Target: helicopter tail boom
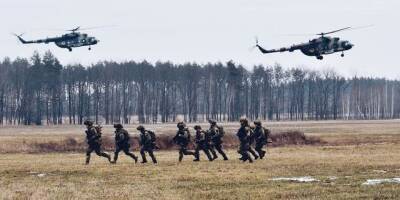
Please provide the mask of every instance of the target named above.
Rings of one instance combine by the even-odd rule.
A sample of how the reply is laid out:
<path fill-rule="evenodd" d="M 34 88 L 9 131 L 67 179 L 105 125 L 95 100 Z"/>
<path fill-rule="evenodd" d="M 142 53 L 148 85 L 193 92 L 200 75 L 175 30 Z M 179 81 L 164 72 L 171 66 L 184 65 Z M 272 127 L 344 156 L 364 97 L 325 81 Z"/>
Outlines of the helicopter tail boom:
<path fill-rule="evenodd" d="M 267 50 L 262 47 L 261 46 L 257 44 L 256 47 L 264 54 L 272 53 L 281 52 L 290 51 L 290 49 L 286 48 L 275 49 Z"/>

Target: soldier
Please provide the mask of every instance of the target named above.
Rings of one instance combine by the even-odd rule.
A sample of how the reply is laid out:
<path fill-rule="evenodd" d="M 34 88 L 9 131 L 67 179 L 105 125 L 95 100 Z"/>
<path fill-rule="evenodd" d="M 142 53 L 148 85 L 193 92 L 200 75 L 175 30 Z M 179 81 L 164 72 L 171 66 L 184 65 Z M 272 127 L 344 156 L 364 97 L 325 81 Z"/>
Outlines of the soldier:
<path fill-rule="evenodd" d="M 119 152 L 122 151 L 127 155 L 131 157 L 131 158 L 135 160 L 135 163 L 137 163 L 138 159 L 139 158 L 129 151 L 130 145 L 130 140 L 129 133 L 125 130 L 121 124 L 114 124 L 115 132 L 115 137 L 116 147 L 114 155 L 114 159 L 113 163 L 115 164 L 117 161 Z"/>
<path fill-rule="evenodd" d="M 86 120 L 84 123 L 85 126 L 86 124 L 87 129 L 85 132 L 88 145 L 88 147 L 86 153 L 86 165 L 88 165 L 90 161 L 90 156 L 93 151 L 99 156 L 107 158 L 110 163 L 111 163 L 111 156 L 101 150 L 101 126 L 99 126 L 95 128 L 92 121 Z"/>
<path fill-rule="evenodd" d="M 194 157 L 195 153 L 187 150 L 187 147 L 190 141 L 190 133 L 184 122 L 180 122 L 177 124 L 178 130 L 173 140 L 176 144 L 180 146 L 179 153 L 179 162 L 181 162 L 183 158 L 183 155 L 193 155 Z"/>
<path fill-rule="evenodd" d="M 254 121 L 255 126 L 254 133 L 255 143 L 256 141 L 255 149 L 258 153 L 261 160 L 265 156 L 266 152 L 267 151 L 263 150 L 263 146 L 267 144 L 267 140 L 268 140 L 270 134 L 270 130 L 263 127 L 262 128 L 262 124 L 260 120 L 255 120 L 257 121 Z"/>
<path fill-rule="evenodd" d="M 209 130 L 208 131 L 210 135 L 212 144 L 211 142 L 210 150 L 213 155 L 213 159 L 219 158 L 218 157 L 215 151 L 216 150 L 222 155 L 224 160 L 228 160 L 228 158 L 225 153 L 222 149 L 222 143 L 223 143 L 222 139 L 224 135 L 224 131 L 222 126 L 218 126 L 216 121 L 214 120 L 209 120 L 210 126 Z"/>
<path fill-rule="evenodd" d="M 154 148 L 155 150 L 156 144 L 155 145 L 156 140 L 155 133 L 151 131 L 147 130 L 142 126 L 141 125 L 136 128 L 140 131 L 139 143 L 141 147 L 140 152 L 142 158 L 142 162 L 140 163 L 146 163 L 147 161 L 146 157 L 145 152 L 149 152 L 148 153 L 151 158 L 153 162 L 153 163 L 157 163 L 157 161 L 153 153 Z"/>
<path fill-rule="evenodd" d="M 237 137 L 238 137 L 240 142 L 240 146 L 238 152 L 243 157 L 239 158 L 244 162 L 248 160 L 251 164 L 253 161 L 251 157 L 248 153 L 249 147 L 249 142 L 250 128 L 247 119 L 243 118 L 241 118 L 240 121 L 241 126 L 238 131 L 237 133 Z"/>
<path fill-rule="evenodd" d="M 209 151 L 209 145 L 206 138 L 206 132 L 202 130 L 201 126 L 197 125 L 193 127 L 196 132 L 195 139 L 196 146 L 195 151 L 195 160 L 193 161 L 200 161 L 200 150 L 202 150 L 206 155 L 209 161 L 213 161 L 213 159 Z"/>

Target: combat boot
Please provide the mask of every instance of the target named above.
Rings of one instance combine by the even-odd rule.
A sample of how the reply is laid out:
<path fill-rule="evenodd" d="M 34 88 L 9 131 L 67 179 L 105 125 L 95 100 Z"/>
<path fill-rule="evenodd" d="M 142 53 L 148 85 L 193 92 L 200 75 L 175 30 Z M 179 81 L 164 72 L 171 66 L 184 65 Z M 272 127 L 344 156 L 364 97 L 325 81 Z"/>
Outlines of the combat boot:
<path fill-rule="evenodd" d="M 178 157 L 179 162 L 181 162 L 183 158 L 183 153 L 181 151 L 179 154 L 179 159 Z"/>
<path fill-rule="evenodd" d="M 156 158 L 153 156 L 151 157 L 154 164 L 158 163 L 157 162 Z"/>
<path fill-rule="evenodd" d="M 266 151 L 261 151 L 260 155 L 260 159 L 263 159 L 265 157 Z"/>
<path fill-rule="evenodd" d="M 90 161 L 90 156 L 88 156 L 87 155 L 85 164 L 88 165 Z"/>

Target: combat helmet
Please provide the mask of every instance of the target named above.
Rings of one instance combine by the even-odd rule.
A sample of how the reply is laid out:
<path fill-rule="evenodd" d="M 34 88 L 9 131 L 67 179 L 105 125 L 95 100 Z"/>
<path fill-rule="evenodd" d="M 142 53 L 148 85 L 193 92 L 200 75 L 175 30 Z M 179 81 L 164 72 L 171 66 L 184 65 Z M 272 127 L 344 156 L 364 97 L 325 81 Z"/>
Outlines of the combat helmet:
<path fill-rule="evenodd" d="M 184 122 L 179 122 L 178 121 L 177 126 L 179 129 L 181 127 L 182 128 L 186 126 Z"/>
<path fill-rule="evenodd" d="M 114 124 L 114 128 L 118 129 L 122 129 L 123 128 L 122 124 L 118 123 L 119 124 Z"/>
<path fill-rule="evenodd" d="M 263 125 L 262 124 L 260 120 L 256 120 L 252 123 L 254 123 L 254 125 L 259 126 Z"/>
<path fill-rule="evenodd" d="M 201 130 L 201 126 L 199 125 L 195 125 L 194 128 L 196 130 Z"/>
<path fill-rule="evenodd" d="M 144 126 L 140 125 L 136 128 L 136 129 L 140 131 L 144 130 L 145 129 Z"/>
<path fill-rule="evenodd" d="M 84 125 L 88 126 L 92 126 L 93 124 L 93 122 L 89 120 L 85 120 L 87 121 L 84 121 Z"/>
<path fill-rule="evenodd" d="M 216 125 L 217 123 L 215 120 L 211 119 L 209 119 L 208 122 L 212 125 Z"/>
<path fill-rule="evenodd" d="M 248 120 L 246 118 L 242 117 L 243 118 L 240 118 L 239 122 L 242 124 L 248 125 Z"/>

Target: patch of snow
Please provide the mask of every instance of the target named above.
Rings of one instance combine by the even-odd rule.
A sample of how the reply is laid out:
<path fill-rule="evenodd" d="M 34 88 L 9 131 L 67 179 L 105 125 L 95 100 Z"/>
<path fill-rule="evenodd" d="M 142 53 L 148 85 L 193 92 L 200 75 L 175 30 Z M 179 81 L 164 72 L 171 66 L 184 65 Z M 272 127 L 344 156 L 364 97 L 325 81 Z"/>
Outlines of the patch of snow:
<path fill-rule="evenodd" d="M 279 177 L 270 179 L 268 180 L 277 181 L 286 181 L 303 182 L 315 182 L 320 181 L 312 177 L 308 176 L 303 176 L 305 177 Z"/>
<path fill-rule="evenodd" d="M 369 179 L 365 182 L 361 184 L 363 185 L 376 185 L 384 183 L 399 183 L 400 185 L 400 178 L 391 178 L 387 179 Z"/>
<path fill-rule="evenodd" d="M 388 171 L 382 170 L 373 170 L 373 172 L 378 173 L 386 173 Z"/>
<path fill-rule="evenodd" d="M 43 177 L 47 175 L 43 173 L 42 173 L 41 173 L 36 176 L 41 177 Z"/>
<path fill-rule="evenodd" d="M 335 176 L 329 176 L 328 179 L 330 180 L 334 180 L 339 179 Z"/>

